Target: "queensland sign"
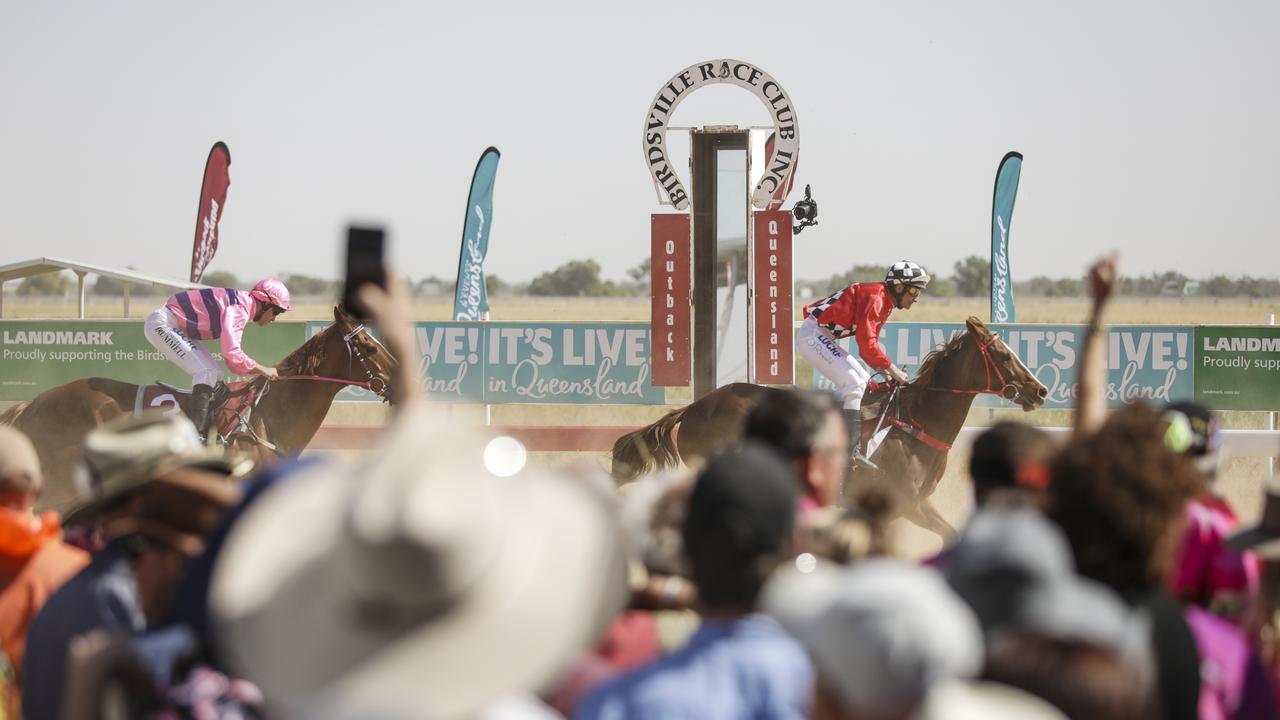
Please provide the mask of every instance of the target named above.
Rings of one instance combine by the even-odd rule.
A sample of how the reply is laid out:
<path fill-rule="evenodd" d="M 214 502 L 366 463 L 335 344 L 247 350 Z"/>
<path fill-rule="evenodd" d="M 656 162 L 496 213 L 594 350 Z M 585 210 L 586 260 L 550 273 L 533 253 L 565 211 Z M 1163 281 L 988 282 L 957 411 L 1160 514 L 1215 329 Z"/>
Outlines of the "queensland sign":
<path fill-rule="evenodd" d="M 691 65 L 671 78 L 658 92 L 646 113 L 642 138 L 642 146 L 646 164 L 653 179 L 660 203 L 674 206 L 678 211 L 689 208 L 689 195 L 675 171 L 670 160 L 666 135 L 670 120 L 681 101 L 695 90 L 714 84 L 729 83 L 750 91 L 764 104 L 772 119 L 776 138 L 775 151 L 752 195 L 752 205 L 758 209 L 767 209 L 778 190 L 787 187 L 798 157 L 798 123 L 794 106 L 788 94 L 772 76 L 750 63 L 729 59 L 717 59 Z"/>
<path fill-rule="evenodd" d="M 416 324 L 415 333 L 421 364 L 420 370 L 429 399 L 440 402 L 475 403 L 604 404 L 663 404 L 665 392 L 651 383 L 649 325 L 641 323 L 487 323 L 425 322 Z M 335 398 L 340 401 L 381 401 L 366 390 L 349 386 Z M 309 323 L 308 335 L 321 331 L 326 323 Z"/>
<path fill-rule="evenodd" d="M 162 380 L 182 386 L 190 385 L 190 377 L 160 354 L 145 337 L 141 321 L 0 321 L 0 401 L 29 400 L 47 389 L 82 378 L 103 377 L 140 384 Z M 268 326 L 248 328 L 242 337 L 245 352 L 260 362 L 273 365 L 302 344 L 305 338 L 304 324 L 276 322 Z M 221 359 L 218 341 L 205 341 L 204 345 L 220 363 Z"/>
<path fill-rule="evenodd" d="M 1192 350 L 1193 328 L 1187 327 L 1152 326 L 1113 326 L 1108 328 L 1106 398 L 1111 407 L 1140 399 L 1156 405 L 1173 400 L 1191 399 L 1193 393 Z M 1008 324 L 990 327 L 1013 350 L 1048 390 L 1045 407 L 1069 408 L 1076 406 L 1079 351 L 1084 333 L 1084 326 Z M 966 328 L 962 323 L 887 323 L 880 338 L 890 357 L 912 375 L 928 355 Z M 1015 407 L 1012 403 L 991 395 L 981 395 L 977 405 Z M 831 388 L 831 383 L 814 371 L 815 387 Z M 855 353 L 848 338 L 840 343 Z"/>
<path fill-rule="evenodd" d="M 1215 409 L 1256 410 L 1280 410 L 1280 327 L 1240 327 L 1206 326 L 1195 329 L 1196 358 L 1195 379 L 1195 399 Z"/>

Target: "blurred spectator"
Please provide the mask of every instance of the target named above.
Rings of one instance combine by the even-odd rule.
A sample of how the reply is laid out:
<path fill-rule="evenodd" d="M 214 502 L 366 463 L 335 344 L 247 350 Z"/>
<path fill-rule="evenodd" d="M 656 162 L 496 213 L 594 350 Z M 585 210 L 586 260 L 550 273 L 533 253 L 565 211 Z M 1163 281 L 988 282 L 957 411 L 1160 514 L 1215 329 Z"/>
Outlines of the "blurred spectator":
<path fill-rule="evenodd" d="M 1003 505 L 1028 505 L 1042 509 L 1049 480 L 1049 461 L 1055 449 L 1052 438 L 1043 430 L 1020 422 L 1002 421 L 985 430 L 974 442 L 970 458 L 969 468 L 973 486 L 975 507 L 981 508 L 991 503 Z"/>
<path fill-rule="evenodd" d="M 1133 404 L 1112 413 L 1096 433 L 1078 433 L 1052 463 L 1048 514 L 1063 530 L 1071 545 L 1079 573 L 1111 587 L 1130 605 L 1141 610 L 1149 620 L 1162 717 L 1195 719 L 1199 699 L 1200 663 L 1195 641 L 1178 605 L 1164 586 L 1179 535 L 1185 502 L 1197 492 L 1200 482 L 1192 466 L 1166 448 L 1163 439 L 1165 428 L 1159 414 L 1145 405 Z"/>
<path fill-rule="evenodd" d="M 596 689 L 579 705 L 576 718 L 626 718 L 719 717 L 804 718 L 813 677 L 811 666 L 802 647 L 771 618 L 757 612 L 757 599 L 765 582 L 777 566 L 790 559 L 797 490 L 792 470 L 771 450 L 750 442 L 712 459 L 699 476 L 689 500 L 683 528 L 683 540 L 704 621 L 685 647 L 655 662 L 617 678 Z"/>
<path fill-rule="evenodd" d="M 863 718 L 878 720 L 906 720 L 913 717 L 934 684 L 976 676 L 982 665 L 982 635 L 976 618 L 935 571 L 885 558 L 873 558 L 844 569 L 821 565 L 808 571 L 789 570 L 779 574 L 766 591 L 764 605 L 807 648 L 817 670 L 811 717 L 818 719 Z M 749 715 L 727 714 L 719 717 L 744 717 Z"/>
<path fill-rule="evenodd" d="M 1145 627 L 1111 588 L 1077 575 L 1067 543 L 1060 530 L 1037 511 L 1027 508 L 986 508 L 974 514 L 949 557 L 945 575 L 953 590 L 972 607 L 989 640 L 1009 632 L 1032 632 L 1057 639 L 1095 644 L 1136 662 L 1146 663 Z"/>
<path fill-rule="evenodd" d="M 1147 720 L 1158 716 L 1150 673 L 1105 645 L 1032 632 L 1011 631 L 1001 635 L 990 643 L 982 678 L 1023 690 L 1049 702 L 1071 720 Z"/>
<path fill-rule="evenodd" d="M 1254 605 L 1246 615 L 1246 624 L 1259 648 L 1261 657 L 1272 684 L 1273 691 L 1280 705 L 1280 488 L 1270 487 L 1266 490 L 1262 515 L 1257 524 L 1240 530 L 1228 538 L 1227 547 L 1237 550 L 1251 549 L 1262 561 L 1259 593 Z"/>
<path fill-rule="evenodd" d="M 87 553 L 62 542 L 61 521 L 57 513 L 51 511 L 35 515 L 34 507 L 43 487 L 43 476 L 37 454 L 30 440 L 21 432 L 11 427 L 0 425 L 0 666 L 7 663 L 8 669 L 0 674 L 0 716 L 15 718 L 20 717 L 23 667 L 28 629 L 34 617 L 53 592 L 89 562 Z"/>
<path fill-rule="evenodd" d="M 217 639 L 231 667 L 263 689 L 269 702 L 298 717 L 473 717 L 499 698 L 546 690 L 621 608 L 626 590 L 625 567 L 612 492 L 593 492 L 582 479 L 525 470 L 506 477 L 485 450 L 499 446 L 444 419 L 428 404 L 409 397 L 378 445 L 356 467 L 320 467 L 302 472 L 260 497 L 234 525 L 215 570 L 210 599 Z"/>
<path fill-rule="evenodd" d="M 1274 698 L 1264 666 L 1252 648 L 1248 637 L 1238 625 L 1247 604 L 1257 595 L 1259 568 L 1256 555 L 1227 548 L 1224 541 L 1237 524 L 1235 513 L 1225 499 L 1213 493 L 1220 461 L 1221 434 L 1215 415 L 1206 407 L 1189 401 L 1169 404 L 1164 411 L 1166 445 L 1192 462 L 1202 481 L 1198 494 L 1186 503 L 1184 527 L 1169 580 L 1170 589 L 1187 604 L 1185 613 L 1201 656 L 1200 718 L 1269 718 L 1275 716 Z"/>
<path fill-rule="evenodd" d="M 1077 575 L 1062 531 L 1030 507 L 987 507 L 976 512 L 949 556 L 945 574 L 954 589 L 974 609 L 988 639 L 984 678 L 1015 686 L 1049 701 L 1070 718 L 1088 720 L 1149 718 L 1154 708 L 1151 659 L 1147 645 L 1148 628 L 1110 588 Z"/>
<path fill-rule="evenodd" d="M 1186 520 L 1169 586 L 1177 597 L 1232 620 L 1238 620 L 1246 604 L 1257 592 L 1259 568 L 1257 558 L 1252 553 L 1235 551 L 1225 546 L 1225 539 L 1238 525 L 1236 514 L 1227 501 L 1215 492 L 1215 483 L 1221 462 L 1221 434 L 1216 417 L 1209 408 L 1189 401 L 1169 404 L 1164 411 L 1164 419 L 1169 423 L 1164 437 L 1171 449 L 1184 455 L 1195 465 L 1200 474 L 1201 484 L 1195 497 L 1188 501 L 1185 512 Z"/>
<path fill-rule="evenodd" d="M 832 394 L 800 389 L 777 389 L 763 395 L 750 411 L 744 424 L 744 439 L 757 441 L 771 448 L 784 459 L 792 463 L 801 494 L 797 506 L 802 519 L 814 510 L 835 505 L 839 502 L 843 481 L 849 467 L 849 442 L 839 403 Z"/>
<path fill-rule="evenodd" d="M 1044 700 L 1010 686 L 992 682 L 981 682 L 950 681 L 936 684 L 927 694 L 923 707 L 915 720 L 1063 720 L 1067 717 Z"/>
<path fill-rule="evenodd" d="M 66 684 L 67 654 L 73 638 L 100 628 L 133 635 L 162 620 L 186 560 L 201 550 L 204 536 L 239 496 L 232 481 L 232 463 L 201 450 L 189 420 L 175 416 L 147 415 L 121 418 L 91 432 L 85 442 L 85 465 L 96 489 L 88 503 L 72 514 L 88 522 L 105 517 L 102 529 L 106 545 L 87 566 L 51 596 L 30 627 L 23 691 L 24 716 L 31 718 L 59 718 Z"/>
<path fill-rule="evenodd" d="M 800 521 L 797 531 L 797 553 L 809 553 L 825 560 L 842 565 L 848 565 L 872 556 L 894 556 L 895 552 L 888 526 L 893 517 L 890 513 L 891 499 L 886 495 L 881 503 L 879 493 L 873 503 L 871 496 L 877 491 L 866 488 L 858 496 L 868 509 L 856 505 L 849 508 L 829 507 L 816 510 Z"/>

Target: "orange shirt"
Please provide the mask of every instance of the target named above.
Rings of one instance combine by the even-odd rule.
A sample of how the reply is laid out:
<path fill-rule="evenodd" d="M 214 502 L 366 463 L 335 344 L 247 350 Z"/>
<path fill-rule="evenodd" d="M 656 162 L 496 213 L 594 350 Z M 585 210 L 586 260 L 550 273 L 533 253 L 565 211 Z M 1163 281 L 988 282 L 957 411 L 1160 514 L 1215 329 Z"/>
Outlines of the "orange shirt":
<path fill-rule="evenodd" d="M 0 686 L 1 699 L 9 717 L 21 717 L 20 692 L 27 631 L 32 621 L 49 596 L 59 587 L 89 563 L 89 554 L 61 542 L 60 518 L 52 511 L 37 517 L 0 508 L 0 648 L 12 667 L 15 675 L 14 685 L 6 690 Z"/>

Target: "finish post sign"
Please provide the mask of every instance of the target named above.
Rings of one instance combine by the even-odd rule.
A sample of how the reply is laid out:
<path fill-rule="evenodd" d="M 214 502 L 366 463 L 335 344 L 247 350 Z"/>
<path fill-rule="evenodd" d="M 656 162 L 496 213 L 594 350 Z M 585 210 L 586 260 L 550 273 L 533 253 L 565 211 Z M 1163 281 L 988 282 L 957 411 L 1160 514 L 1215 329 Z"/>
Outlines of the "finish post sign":
<path fill-rule="evenodd" d="M 649 326 L 642 323 L 507 323 L 417 322 L 415 332 L 424 387 L 430 401 L 463 403 L 606 404 L 664 404 L 665 392 L 651 383 Z M 382 402 L 376 395 L 362 388 L 347 387 L 338 393 L 336 400 Z M 308 336 L 323 330 L 329 323 L 308 323 Z"/>
<path fill-rule="evenodd" d="M 752 261 L 754 274 L 752 316 L 753 342 L 753 368 L 752 381 L 759 384 L 790 384 L 794 382 L 793 347 L 793 326 L 792 229 L 791 214 L 786 211 L 775 210 L 754 213 L 754 230 L 752 250 Z"/>
<path fill-rule="evenodd" d="M 183 387 L 190 387 L 191 377 L 160 354 L 148 341 L 141 321 L 0 321 L 0 400 L 9 401 L 29 400 L 48 389 L 83 378 L 103 377 L 136 384 L 151 384 L 161 380 Z M 244 351 L 259 362 L 274 365 L 304 342 L 306 331 L 302 323 L 275 322 L 265 327 L 249 327 L 243 334 Z M 219 341 L 202 341 L 216 360 L 221 363 Z"/>
<path fill-rule="evenodd" d="M 651 219 L 651 325 L 653 332 L 652 357 L 652 384 L 659 387 L 688 386 L 691 380 L 691 276 L 690 217 L 686 214 L 652 214 Z"/>
<path fill-rule="evenodd" d="M 1280 410 L 1280 327 L 1241 327 L 1205 326 L 1196 328 L 1195 335 L 1196 358 L 1195 377 L 1195 400 L 1215 409 L 1224 410 Z"/>
<path fill-rule="evenodd" d="M 1170 401 L 1191 399 L 1193 392 L 1193 328 L 1188 326 L 1113 326 L 1108 328 L 1107 351 L 1108 380 L 1106 390 L 1107 404 L 1113 408 L 1139 399 L 1157 406 Z M 1048 390 L 1045 408 L 1069 408 L 1077 406 L 1077 370 L 1085 326 L 1008 324 L 990 326 Z M 886 323 L 879 338 L 891 359 L 913 376 L 929 352 L 941 347 L 955 335 L 967 331 L 963 323 Z M 977 397 L 974 405 L 990 407 L 1017 407 L 1014 403 L 993 395 L 985 394 Z M 833 389 L 831 383 L 814 370 L 814 387 Z M 843 347 L 856 355 L 857 351 L 850 338 L 839 341 Z"/>

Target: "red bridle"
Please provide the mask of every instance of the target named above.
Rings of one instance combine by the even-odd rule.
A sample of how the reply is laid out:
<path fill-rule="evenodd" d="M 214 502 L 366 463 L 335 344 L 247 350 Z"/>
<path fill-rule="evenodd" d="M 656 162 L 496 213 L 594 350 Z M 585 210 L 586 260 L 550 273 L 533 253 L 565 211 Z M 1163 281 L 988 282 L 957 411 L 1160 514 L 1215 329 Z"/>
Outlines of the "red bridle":
<path fill-rule="evenodd" d="M 1014 385 L 1006 382 L 998 365 L 990 355 L 989 347 L 999 340 L 999 336 L 992 332 L 985 343 L 980 339 L 974 339 L 984 362 L 984 369 L 986 376 L 986 386 L 982 389 L 962 389 L 926 388 L 933 391 L 946 392 L 957 394 L 994 394 L 1014 401 L 1022 392 Z M 993 387 L 992 380 L 993 373 L 999 385 Z M 1011 398 L 1007 392 L 1009 388 L 1013 390 Z"/>

